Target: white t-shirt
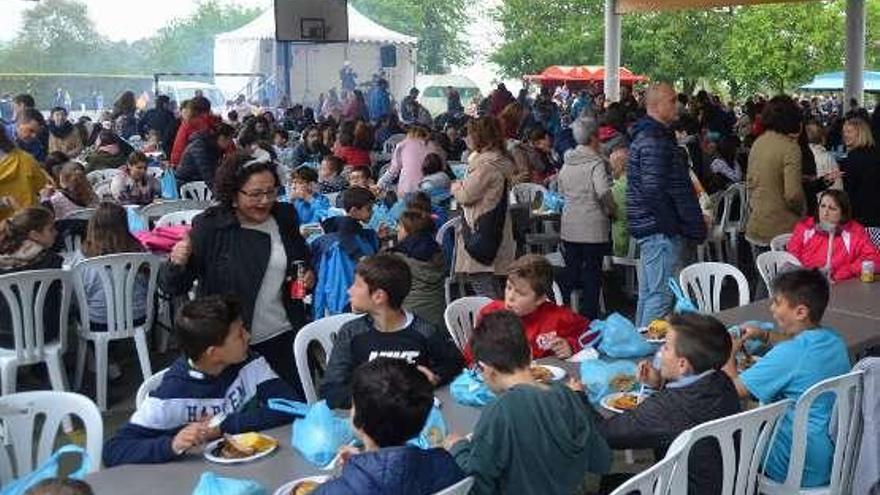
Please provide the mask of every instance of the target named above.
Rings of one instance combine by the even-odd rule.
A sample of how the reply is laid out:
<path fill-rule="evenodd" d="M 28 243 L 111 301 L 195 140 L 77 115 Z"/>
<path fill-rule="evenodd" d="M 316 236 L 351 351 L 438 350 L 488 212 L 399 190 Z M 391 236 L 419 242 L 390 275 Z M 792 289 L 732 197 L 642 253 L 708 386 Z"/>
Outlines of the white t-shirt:
<path fill-rule="evenodd" d="M 287 259 L 277 223 L 273 216 L 261 224 L 242 224 L 242 228 L 247 228 L 268 234 L 271 239 L 271 251 L 268 262 L 254 307 L 254 314 L 250 330 L 251 334 L 251 342 L 255 344 L 268 340 L 284 332 L 292 329 L 292 325 L 288 319 L 282 299 L 284 295 L 281 289 L 285 280 L 287 264 Z"/>

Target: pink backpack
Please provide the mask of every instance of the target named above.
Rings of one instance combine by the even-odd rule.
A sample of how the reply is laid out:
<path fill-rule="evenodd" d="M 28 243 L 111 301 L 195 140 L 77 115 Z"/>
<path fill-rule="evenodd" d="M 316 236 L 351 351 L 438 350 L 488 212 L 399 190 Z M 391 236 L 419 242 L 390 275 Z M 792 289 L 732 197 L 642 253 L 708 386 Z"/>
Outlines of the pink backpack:
<path fill-rule="evenodd" d="M 185 238 L 191 229 L 190 225 L 181 225 L 179 226 L 173 226 L 159 227 L 155 228 L 151 231 L 145 231 L 137 232 L 133 234 L 146 249 L 155 252 L 169 253 L 175 244 Z"/>

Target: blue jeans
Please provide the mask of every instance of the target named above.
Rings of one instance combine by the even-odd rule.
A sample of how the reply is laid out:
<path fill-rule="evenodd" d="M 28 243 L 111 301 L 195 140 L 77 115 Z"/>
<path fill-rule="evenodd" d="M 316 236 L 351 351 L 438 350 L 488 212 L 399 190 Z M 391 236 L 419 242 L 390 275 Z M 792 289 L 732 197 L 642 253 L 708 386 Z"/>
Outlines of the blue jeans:
<path fill-rule="evenodd" d="M 636 314 L 636 325 L 640 327 L 648 325 L 653 319 L 662 318 L 670 311 L 673 301 L 673 296 L 668 287 L 668 280 L 679 271 L 685 242 L 681 236 L 671 237 L 661 234 L 655 234 L 637 240 L 640 250 L 641 273 L 639 277 L 639 293 Z"/>

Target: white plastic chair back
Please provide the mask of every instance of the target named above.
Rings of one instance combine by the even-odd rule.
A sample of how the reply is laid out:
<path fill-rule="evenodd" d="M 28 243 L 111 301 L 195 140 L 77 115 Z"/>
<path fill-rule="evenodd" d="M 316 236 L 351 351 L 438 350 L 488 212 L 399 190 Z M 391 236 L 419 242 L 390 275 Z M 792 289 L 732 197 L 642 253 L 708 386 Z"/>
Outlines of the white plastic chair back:
<path fill-rule="evenodd" d="M 700 424 L 684 433 L 689 433 L 689 438 L 684 447 L 681 457 L 674 470 L 670 486 L 672 494 L 687 494 L 688 476 L 688 459 L 691 448 L 699 441 L 708 438 L 716 438 L 723 468 L 723 480 L 720 493 L 727 495 L 754 495 L 760 468 L 777 423 L 791 404 L 791 400 L 784 400 L 734 415 Z M 739 445 L 737 450 L 735 442 L 738 438 Z"/>
<path fill-rule="evenodd" d="M 159 218 L 169 213 L 191 210 L 203 210 L 209 206 L 209 203 L 190 200 L 171 200 L 152 203 L 142 207 L 137 211 L 148 226 L 150 220 Z"/>
<path fill-rule="evenodd" d="M 690 440 L 690 431 L 685 431 L 678 436 L 668 450 L 664 458 L 646 470 L 631 478 L 612 492 L 611 495 L 665 495 L 669 493 L 671 479 L 674 471 L 684 452 L 684 448 Z"/>
<path fill-rule="evenodd" d="M 62 350 L 66 348 L 67 338 L 67 323 L 72 290 L 71 272 L 60 269 L 47 269 L 19 272 L 0 276 L 0 293 L 6 302 L 11 318 L 15 357 L 18 365 L 27 365 L 45 361 L 44 347 L 46 343 L 44 339 L 45 326 L 48 322 L 44 321 L 44 309 L 49 291 L 53 286 L 59 287 L 61 297 L 59 313 L 50 316 L 59 319 L 59 337 Z"/>
<path fill-rule="evenodd" d="M 95 170 L 90 172 L 85 175 L 87 179 L 93 188 L 102 183 L 112 180 L 119 173 L 119 169 L 111 168 L 109 169 Z"/>
<path fill-rule="evenodd" d="M 451 229 L 453 232 L 453 239 L 451 257 L 449 261 L 450 271 L 445 280 L 444 285 L 445 300 L 447 307 L 452 301 L 452 287 L 455 283 L 457 278 L 454 272 L 456 253 L 455 231 L 461 224 L 461 217 L 455 217 L 444 223 L 438 230 L 435 237 L 435 241 L 442 247 L 447 235 Z M 460 292 L 463 291 L 463 284 L 459 284 Z"/>
<path fill-rule="evenodd" d="M 95 213 L 96 209 L 94 208 L 86 208 L 82 209 L 76 210 L 68 214 L 64 219 L 77 220 L 90 220 Z"/>
<path fill-rule="evenodd" d="M 440 491 L 435 493 L 434 495 L 467 495 L 472 487 L 474 483 L 474 477 L 467 477 L 456 483 Z"/>
<path fill-rule="evenodd" d="M 209 202 L 213 200 L 213 196 L 211 191 L 207 184 L 203 181 L 196 181 L 187 183 L 180 187 L 180 195 L 182 199 L 188 199 L 203 202 Z"/>
<path fill-rule="evenodd" d="M 849 494 L 859 441 L 861 435 L 862 415 L 861 407 L 863 390 L 863 371 L 857 371 L 824 380 L 810 387 L 797 401 L 792 429 L 792 444 L 787 475 L 785 481 L 780 484 L 761 476 L 759 490 L 767 495 L 786 494 L 813 493 L 809 490 L 800 491 L 805 460 L 809 412 L 815 401 L 820 396 L 833 395 L 835 403 L 832 419 L 833 440 L 835 446 L 830 483 L 822 493 L 833 495 Z M 874 435 L 878 432 L 867 432 Z"/>
<path fill-rule="evenodd" d="M 701 313 L 715 313 L 721 310 L 721 290 L 724 279 L 729 276 L 735 279 L 738 286 L 739 298 L 739 306 L 748 305 L 750 298 L 750 292 L 748 282 L 740 270 L 729 264 L 714 262 L 694 263 L 683 269 L 679 276 L 679 282 L 686 296 L 692 294 L 692 298 Z"/>
<path fill-rule="evenodd" d="M 564 306 L 564 301 L 561 290 L 558 284 L 554 281 L 552 285 L 552 289 L 554 301 L 556 305 Z"/>
<path fill-rule="evenodd" d="M 770 247 L 772 251 L 780 251 L 785 252 L 787 249 L 787 245 L 792 236 L 791 233 L 776 235 L 770 242 Z"/>
<path fill-rule="evenodd" d="M 89 310 L 81 271 L 91 269 L 98 273 L 105 296 L 107 308 L 107 338 L 111 340 L 115 339 L 133 337 L 135 329 L 134 305 L 135 283 L 142 268 L 149 269 L 146 302 L 146 319 L 143 328 L 148 329 L 152 328 L 154 313 L 154 303 L 158 270 L 163 259 L 148 253 L 123 253 L 83 259 L 74 266 L 74 283 L 79 307 L 83 333 L 91 333 Z"/>
<path fill-rule="evenodd" d="M 747 213 L 746 192 L 745 182 L 738 182 L 730 185 L 722 194 L 720 200 L 722 203 L 722 227 L 725 232 L 743 232 Z M 738 214 L 735 219 L 731 219 L 734 206 L 738 206 Z M 738 205 L 733 204 L 738 198 Z"/>
<path fill-rule="evenodd" d="M 401 142 L 406 138 L 406 134 L 400 133 L 402 134 L 395 134 L 388 137 L 383 145 L 383 152 L 386 154 L 392 154 L 397 145 Z"/>
<path fill-rule="evenodd" d="M 793 255 L 785 251 L 767 251 L 757 256 L 756 263 L 757 267 L 766 286 L 770 289 L 773 280 L 785 265 L 801 266 L 800 261 Z"/>
<path fill-rule="evenodd" d="M 112 181 L 104 181 L 94 186 L 93 190 L 96 196 L 100 200 L 109 200 L 113 198 L 111 188 Z"/>
<path fill-rule="evenodd" d="M 542 198 L 546 195 L 547 189 L 539 184 L 529 183 L 521 183 L 512 187 L 509 194 L 509 203 L 512 205 L 524 203 L 530 204 L 536 201 L 539 197 Z"/>
<path fill-rule="evenodd" d="M 336 334 L 344 324 L 361 316 L 354 313 L 345 313 L 326 317 L 312 322 L 302 327 L 296 335 L 294 343 L 294 354 L 297 371 L 300 378 L 307 401 L 310 404 L 317 402 L 318 398 L 308 361 L 308 348 L 312 342 L 317 341 L 324 349 L 326 358 L 329 360 L 333 347 Z"/>
<path fill-rule="evenodd" d="M 182 225 L 192 225 L 192 222 L 195 217 L 203 212 L 203 210 L 183 210 L 162 215 L 155 223 L 155 227 L 179 226 Z"/>
<path fill-rule="evenodd" d="M 11 446 L 12 458 L 7 455 L 0 455 L 0 485 L 5 485 L 14 479 L 27 475 L 46 461 L 55 451 L 56 439 L 60 426 L 71 415 L 79 417 L 85 427 L 86 439 L 85 449 L 91 459 L 90 472 L 96 472 L 100 469 L 104 430 L 101 415 L 96 405 L 88 398 L 78 393 L 54 391 L 32 391 L 7 395 L 0 398 L 0 421 L 7 435 L 6 440 L 7 445 Z M 37 430 L 38 418 L 42 419 L 41 429 Z M 7 454 L 6 449 L 2 449 L 2 454 Z"/>
<path fill-rule="evenodd" d="M 468 296 L 452 301 L 447 307 L 444 312 L 444 318 L 446 326 L 452 337 L 456 345 L 460 350 L 464 350 L 473 332 L 479 312 L 484 306 L 493 301 L 489 298 L 481 296 Z"/>
<path fill-rule="evenodd" d="M 164 368 L 151 376 L 140 385 L 136 393 L 135 403 L 136 409 L 141 407 L 144 400 L 148 397 L 149 393 L 157 389 L 161 383 L 164 376 L 168 371 L 168 368 Z"/>

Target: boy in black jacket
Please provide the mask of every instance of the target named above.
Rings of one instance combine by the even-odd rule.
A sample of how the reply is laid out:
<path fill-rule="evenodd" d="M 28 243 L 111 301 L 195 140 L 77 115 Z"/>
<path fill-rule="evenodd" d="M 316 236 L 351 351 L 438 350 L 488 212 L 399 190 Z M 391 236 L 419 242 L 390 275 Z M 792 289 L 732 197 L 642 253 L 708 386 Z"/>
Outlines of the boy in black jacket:
<path fill-rule="evenodd" d="M 351 384 L 354 370 L 361 364 L 379 357 L 399 358 L 415 364 L 435 387 L 449 382 L 463 368 L 463 360 L 449 333 L 402 309 L 402 304 L 411 287 L 411 273 L 406 263 L 394 255 L 384 254 L 363 259 L 357 266 L 354 283 L 348 290 L 352 310 L 367 315 L 344 324 L 337 335 L 320 392 L 331 408 L 351 408 Z"/>
<path fill-rule="evenodd" d="M 713 317 L 694 314 L 670 316 L 670 327 L 660 354 L 660 369 L 656 371 L 648 360 L 639 364 L 638 379 L 647 385 L 660 389 L 634 409 L 606 420 L 598 427 L 612 449 L 654 449 L 659 459 L 677 436 L 684 431 L 705 422 L 738 413 L 740 405 L 736 389 L 727 375 L 721 370 L 730 355 L 732 340 L 724 325 Z M 710 494 L 719 493 L 723 474 L 720 455 L 715 444 L 699 444 L 689 453 L 689 494 Z"/>

